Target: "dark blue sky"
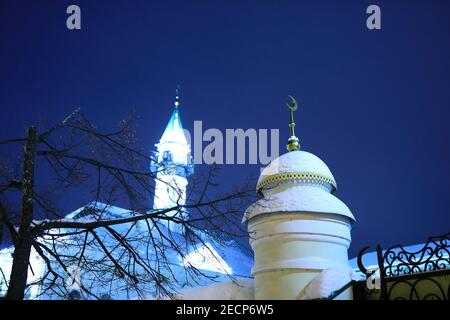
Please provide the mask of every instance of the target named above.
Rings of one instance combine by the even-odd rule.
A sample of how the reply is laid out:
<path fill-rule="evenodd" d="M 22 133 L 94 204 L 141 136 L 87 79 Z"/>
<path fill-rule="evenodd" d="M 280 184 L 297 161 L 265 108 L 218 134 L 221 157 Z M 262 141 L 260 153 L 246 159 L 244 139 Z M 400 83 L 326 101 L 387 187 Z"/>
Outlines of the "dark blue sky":
<path fill-rule="evenodd" d="M 450 155 L 449 151 L 450 63 L 450 1 L 67 1 L 36 1 L 0 0 L 0 91 L 1 139 L 22 135 L 26 126 L 40 122 L 51 126 L 79 106 L 100 128 L 109 129 L 134 109 L 140 117 L 138 124 L 141 143 L 150 149 L 160 136 L 171 112 L 175 84 L 183 86 L 182 117 L 185 127 L 192 129 L 194 120 L 202 120 L 204 128 L 280 128 L 282 153 L 288 134 L 288 114 L 284 103 L 290 93 L 300 100 L 300 111 L 296 114 L 298 132 L 303 149 L 321 157 L 331 169 L 338 183 L 338 197 L 348 204 L 358 221 L 353 231 L 352 256 L 363 246 L 379 243 L 385 246 L 400 243 L 410 244 L 450 231 Z M 243 176 L 259 173 L 258 165 L 224 166 L 222 184 L 226 188 L 241 181 Z M 65 28 L 66 8 L 71 4 L 80 5 L 82 13 L 82 30 L 70 31 Z M 382 31 L 369 31 L 366 27 L 366 7 L 371 4 L 380 5 L 382 13 Z"/>

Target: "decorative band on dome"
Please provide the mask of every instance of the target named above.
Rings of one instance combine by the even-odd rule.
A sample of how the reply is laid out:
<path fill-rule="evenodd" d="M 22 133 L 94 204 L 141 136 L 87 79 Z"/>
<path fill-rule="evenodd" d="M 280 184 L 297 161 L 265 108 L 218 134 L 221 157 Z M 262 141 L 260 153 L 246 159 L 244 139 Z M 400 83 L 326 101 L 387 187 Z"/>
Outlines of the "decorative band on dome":
<path fill-rule="evenodd" d="M 308 172 L 287 172 L 285 173 L 280 173 L 268 176 L 260 181 L 257 187 L 257 191 L 259 191 L 266 186 L 274 183 L 290 181 L 295 180 L 311 180 L 317 182 L 324 182 L 330 184 L 333 188 L 333 193 L 337 189 L 337 185 L 334 179 L 328 177 L 321 174 Z"/>

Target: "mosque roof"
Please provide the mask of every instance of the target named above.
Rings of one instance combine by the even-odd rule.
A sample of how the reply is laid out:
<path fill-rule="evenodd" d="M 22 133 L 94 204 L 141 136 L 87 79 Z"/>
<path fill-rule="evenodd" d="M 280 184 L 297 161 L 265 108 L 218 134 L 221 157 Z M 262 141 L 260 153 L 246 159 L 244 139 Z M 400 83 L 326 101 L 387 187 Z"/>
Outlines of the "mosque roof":
<path fill-rule="evenodd" d="M 213 252 L 217 253 L 220 262 L 224 264 L 223 266 L 216 265 L 215 269 L 206 265 L 199 265 L 197 269 L 202 269 L 212 271 L 216 270 L 217 272 L 226 271 L 234 276 L 247 277 L 251 277 L 251 268 L 253 264 L 253 258 L 252 251 L 247 247 L 237 242 L 225 232 L 210 230 L 196 229 L 191 232 L 195 232 L 197 240 L 186 241 L 186 235 L 168 229 L 164 224 L 156 222 L 159 228 L 152 228 L 151 231 L 155 233 L 154 238 L 163 237 L 169 238 L 181 244 L 189 243 L 190 248 L 185 248 L 185 253 L 188 255 L 194 251 L 201 250 L 202 245 L 209 245 Z M 65 217 L 77 220 L 81 219 L 92 220 L 100 211 L 103 219 L 114 219 L 132 216 L 138 214 L 129 210 L 110 205 L 106 205 L 100 202 L 80 208 Z M 169 256 L 175 265 L 180 263 L 178 255 Z M 148 232 L 147 227 L 143 230 Z M 156 233 L 160 233 L 157 237 Z"/>
<path fill-rule="evenodd" d="M 174 143 L 187 144 L 187 142 L 179 114 L 179 110 L 178 107 L 175 107 L 172 113 L 164 132 L 161 138 L 159 143 Z"/>
<path fill-rule="evenodd" d="M 174 109 L 168 122 L 164 132 L 159 142 L 160 144 L 165 143 L 177 143 L 181 144 L 186 145 L 188 144 L 187 140 L 185 136 L 183 128 L 179 114 L 179 97 L 177 94 L 176 99 L 174 106 Z"/>
<path fill-rule="evenodd" d="M 337 186 L 336 182 L 331 172 L 325 163 L 320 158 L 309 152 L 297 150 L 286 153 L 275 159 L 266 167 L 261 172 L 257 185 L 257 189 L 258 191 L 274 183 L 281 182 L 286 182 L 300 180 L 317 180 L 329 185 L 332 191 L 336 190 Z"/>
<path fill-rule="evenodd" d="M 356 220 L 347 205 L 338 198 L 322 189 L 315 186 L 305 184 L 303 185 L 293 185 L 282 191 L 270 194 L 259 200 L 250 206 L 246 211 L 244 217 L 244 222 L 259 215 L 270 213 L 308 212 L 313 213 L 324 213 L 335 214 L 348 217 L 352 222 Z"/>
<path fill-rule="evenodd" d="M 253 256 L 250 249 L 236 241 L 227 234 L 222 232 L 199 229 L 190 229 L 190 233 L 184 234 L 171 230 L 164 224 L 154 219 L 152 224 L 128 222 L 111 227 L 120 234 L 127 234 L 130 240 L 129 245 L 144 258 L 151 265 L 155 264 L 161 272 L 171 279 L 170 287 L 177 291 L 191 287 L 207 285 L 217 282 L 230 280 L 235 277 L 244 278 L 251 278 L 251 270 L 253 263 Z M 122 218 L 141 214 L 122 208 L 97 202 L 87 205 L 67 215 L 63 220 L 77 220 L 77 222 L 91 222 L 99 219 L 106 220 Z M 91 282 L 96 285 L 91 289 L 98 295 L 107 294 L 116 299 L 130 299 L 129 293 L 121 290 L 123 284 L 119 280 L 106 287 L 94 281 L 98 275 L 83 271 L 83 283 L 88 286 Z M 99 227 L 96 231 L 106 248 L 113 248 L 118 244 L 108 232 Z M 67 256 L 71 256 L 72 252 L 77 253 L 80 245 L 78 241 L 66 239 L 62 245 Z M 152 282 L 139 284 L 140 290 L 146 291 L 146 296 L 151 296 L 157 287 L 153 288 Z M 191 279 L 192 275 L 187 276 L 186 267 L 192 267 L 199 271 L 198 275 Z M 60 299 L 58 295 L 50 292 L 41 297 L 45 299 Z M 98 251 L 101 255 L 101 250 L 92 246 L 89 250 L 90 257 L 95 257 Z M 37 259 L 33 268 L 43 265 L 45 270 L 45 262 L 41 259 Z M 54 270 L 58 270 L 57 263 L 52 261 Z M 61 232 L 55 229 L 55 233 Z M 68 245 L 73 242 L 73 246 Z M 154 245 L 158 247 L 156 251 Z"/>
<path fill-rule="evenodd" d="M 249 207 L 245 212 L 243 222 L 262 214 L 275 213 L 303 212 L 336 214 L 347 218 L 353 223 L 355 219 L 349 208 L 333 194 L 336 192 L 337 184 L 333 175 L 328 167 L 320 158 L 309 152 L 297 150 L 293 150 L 280 156 L 269 163 L 269 165 L 263 169 L 257 183 L 257 191 L 260 199 Z"/>

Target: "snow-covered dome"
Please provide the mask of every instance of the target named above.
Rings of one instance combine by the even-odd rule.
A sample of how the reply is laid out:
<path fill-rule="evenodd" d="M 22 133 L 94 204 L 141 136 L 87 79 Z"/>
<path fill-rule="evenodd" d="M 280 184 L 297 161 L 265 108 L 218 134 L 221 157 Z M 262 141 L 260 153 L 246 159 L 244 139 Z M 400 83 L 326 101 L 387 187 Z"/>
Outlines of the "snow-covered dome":
<path fill-rule="evenodd" d="M 336 182 L 331 172 L 325 163 L 318 157 L 309 152 L 301 151 L 293 151 L 284 154 L 274 160 L 266 167 L 261 172 L 257 185 L 257 189 L 258 193 L 264 190 L 271 189 L 275 184 L 294 182 L 308 182 L 320 184 L 334 192 L 337 186 Z"/>
<path fill-rule="evenodd" d="M 257 185 L 257 191 L 261 199 L 250 206 L 245 212 L 243 222 L 262 214 L 279 213 L 301 212 L 335 214 L 346 217 L 352 222 L 356 220 L 347 205 L 334 195 L 337 184 L 331 172 L 325 163 L 318 157 L 308 152 L 298 150 L 286 153 L 275 159 L 266 167 L 261 172 Z"/>

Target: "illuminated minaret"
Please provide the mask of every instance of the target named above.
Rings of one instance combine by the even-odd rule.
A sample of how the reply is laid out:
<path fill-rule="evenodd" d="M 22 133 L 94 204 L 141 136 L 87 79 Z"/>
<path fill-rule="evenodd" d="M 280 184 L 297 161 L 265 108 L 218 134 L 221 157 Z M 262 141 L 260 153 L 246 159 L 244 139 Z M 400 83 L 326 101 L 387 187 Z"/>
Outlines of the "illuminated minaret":
<path fill-rule="evenodd" d="M 160 141 L 155 145 L 157 150 L 153 155 L 153 160 L 151 163 L 151 169 L 152 173 L 156 174 L 155 185 L 155 193 L 153 207 L 155 209 L 162 209 L 175 207 L 184 205 L 186 200 L 187 177 L 193 173 L 193 166 L 190 155 L 191 149 L 184 133 L 179 114 L 180 98 L 179 89 L 177 86 L 174 109 Z M 183 210 L 175 210 L 166 215 L 178 218 L 187 219 L 187 212 Z M 181 224 L 167 221 L 167 225 L 171 231 L 181 232 Z"/>

